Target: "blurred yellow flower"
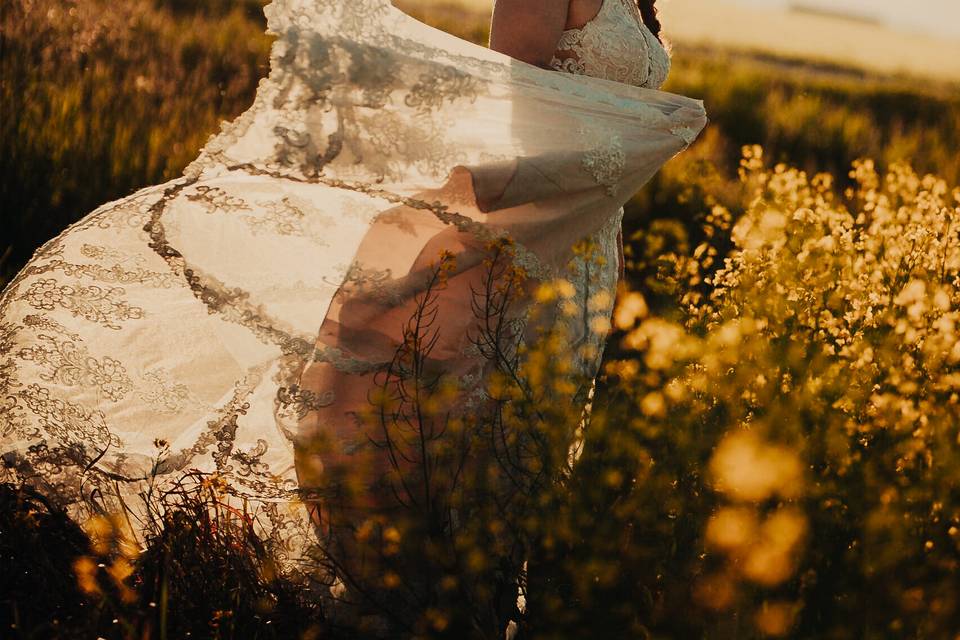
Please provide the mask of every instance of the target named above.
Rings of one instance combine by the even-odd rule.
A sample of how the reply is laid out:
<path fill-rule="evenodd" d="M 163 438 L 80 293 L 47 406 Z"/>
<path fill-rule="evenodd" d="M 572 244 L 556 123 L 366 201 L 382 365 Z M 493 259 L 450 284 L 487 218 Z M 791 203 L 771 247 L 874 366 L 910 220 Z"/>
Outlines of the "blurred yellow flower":
<path fill-rule="evenodd" d="M 796 509 L 790 507 L 780 509 L 772 515 L 762 524 L 759 535 L 749 549 L 742 566 L 743 575 L 754 582 L 767 587 L 778 585 L 791 577 L 795 568 L 799 546 L 807 530 L 806 518 Z"/>
<path fill-rule="evenodd" d="M 661 418 L 665 416 L 667 408 L 666 402 L 662 393 L 654 391 L 644 396 L 640 406 L 644 415 L 653 418 Z"/>
<path fill-rule="evenodd" d="M 555 300 L 557 296 L 557 291 L 555 287 L 547 283 L 542 283 L 536 290 L 534 296 L 535 301 L 539 303 L 546 303 Z"/>
<path fill-rule="evenodd" d="M 614 314 L 614 323 L 617 328 L 621 330 L 628 330 L 632 328 L 637 320 L 643 320 L 648 314 L 648 307 L 645 299 L 642 294 L 635 292 L 629 292 L 621 297 L 616 307 Z"/>
<path fill-rule="evenodd" d="M 573 299 L 576 295 L 576 289 L 572 282 L 565 279 L 557 279 L 555 283 L 556 290 L 560 296 L 566 299 Z"/>
<path fill-rule="evenodd" d="M 595 316 L 590 321 L 590 328 L 593 333 L 601 335 L 606 335 L 611 330 L 611 324 L 609 318 L 601 316 Z"/>
<path fill-rule="evenodd" d="M 762 536 L 773 545 L 781 549 L 794 550 L 800 543 L 807 530 L 807 521 L 803 514 L 796 507 L 782 507 L 766 519 L 762 527 Z"/>
<path fill-rule="evenodd" d="M 101 591 L 96 578 L 97 569 L 98 569 L 96 561 L 88 556 L 81 556 L 76 559 L 73 564 L 74 571 L 77 577 L 78 585 L 83 592 L 89 595 L 99 594 Z"/>
<path fill-rule="evenodd" d="M 779 637 L 787 635 L 793 624 L 795 616 L 795 606 L 789 603 L 774 603 L 764 602 L 754 617 L 754 622 L 758 630 L 765 635 L 772 637 Z"/>
<path fill-rule="evenodd" d="M 710 471 L 718 490 L 728 494 L 738 500 L 759 502 L 777 494 L 785 498 L 797 497 L 802 491 L 802 469 L 800 461 L 793 451 L 785 447 L 766 444 L 751 432 L 739 431 L 726 436 L 717 448 L 710 462 Z"/>
<path fill-rule="evenodd" d="M 721 611 L 730 607 L 733 603 L 736 593 L 736 587 L 734 581 L 726 575 L 711 575 L 702 577 L 696 583 L 694 589 L 694 597 L 700 605 L 715 611 Z"/>
<path fill-rule="evenodd" d="M 122 516 L 117 514 L 102 515 L 98 514 L 90 518 L 83 523 L 83 528 L 90 538 L 94 553 L 104 556 L 116 551 L 126 558 L 132 559 L 138 556 L 141 550 L 139 545 L 131 533 L 128 524 Z"/>
<path fill-rule="evenodd" d="M 382 580 L 384 587 L 388 589 L 395 589 L 399 587 L 402 583 L 400 576 L 396 573 L 391 571 L 384 574 Z"/>
<path fill-rule="evenodd" d="M 709 520 L 706 531 L 707 542 L 714 547 L 729 552 L 735 552 L 752 543 L 758 529 L 758 521 L 756 513 L 752 509 L 745 507 L 725 507 L 720 510 Z"/>
<path fill-rule="evenodd" d="M 611 307 L 613 303 L 613 298 L 609 292 L 605 290 L 601 290 L 601 291 L 591 296 L 588 302 L 588 310 L 595 312 L 605 311 Z"/>
<path fill-rule="evenodd" d="M 767 545 L 760 545 L 750 550 L 742 566 L 743 574 L 752 581 L 766 587 L 773 587 L 789 579 L 793 572 L 793 566 L 790 556 L 778 547 Z"/>
<path fill-rule="evenodd" d="M 688 335 L 682 326 L 657 318 L 648 318 L 638 327 L 626 335 L 622 344 L 625 348 L 640 351 L 645 351 L 644 361 L 649 368 L 657 370 L 669 369 L 676 361 L 689 358 L 697 353 L 699 346 L 696 339 Z"/>
<path fill-rule="evenodd" d="M 386 542 L 395 544 L 400 542 L 401 538 L 400 532 L 395 526 L 389 526 L 384 529 L 383 534 L 383 538 Z"/>

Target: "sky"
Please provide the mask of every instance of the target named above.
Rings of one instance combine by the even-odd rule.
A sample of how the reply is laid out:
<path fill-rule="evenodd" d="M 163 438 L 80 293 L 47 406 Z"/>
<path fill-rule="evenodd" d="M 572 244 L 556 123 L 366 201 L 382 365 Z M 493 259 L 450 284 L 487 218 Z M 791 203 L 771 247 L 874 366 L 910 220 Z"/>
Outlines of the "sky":
<path fill-rule="evenodd" d="M 792 2 L 871 16 L 894 28 L 960 39 L 960 0 L 737 0 L 742 4 L 772 7 L 785 7 Z"/>

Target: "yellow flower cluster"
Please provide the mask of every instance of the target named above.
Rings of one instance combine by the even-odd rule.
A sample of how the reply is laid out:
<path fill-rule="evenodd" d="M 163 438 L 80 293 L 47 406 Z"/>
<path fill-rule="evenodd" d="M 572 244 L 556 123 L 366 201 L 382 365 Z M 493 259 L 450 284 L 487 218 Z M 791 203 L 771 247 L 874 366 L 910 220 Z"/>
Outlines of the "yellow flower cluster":
<path fill-rule="evenodd" d="M 129 603 L 136 601 L 136 593 L 126 580 L 134 573 L 133 563 L 140 554 L 140 548 L 130 530 L 129 525 L 118 515 L 97 515 L 84 522 L 84 529 L 90 540 L 93 556 L 80 556 L 72 563 L 80 590 L 89 595 L 102 595 L 104 592 L 102 580 L 107 579 L 114 591 L 115 590 L 122 602 Z M 100 576 L 101 568 L 107 576 Z"/>
<path fill-rule="evenodd" d="M 703 220 L 705 241 L 688 253 L 674 252 L 662 260 L 659 278 L 671 282 L 680 313 L 652 317 L 641 293 L 622 293 L 613 317 L 628 356 L 608 363 L 606 369 L 633 398 L 637 411 L 630 423 L 655 446 L 708 460 L 706 482 L 717 502 L 701 525 L 705 560 L 694 590 L 698 603 L 714 611 L 752 607 L 755 626 L 765 636 L 787 636 L 801 611 L 806 583 L 832 571 L 859 572 L 902 608 L 890 607 L 891 628 L 903 628 L 918 611 L 917 598 L 941 612 L 923 622 L 929 630 L 949 627 L 948 612 L 960 607 L 960 593 L 935 578 L 942 567 L 960 569 L 960 512 L 955 470 L 960 464 L 960 190 L 933 176 L 921 176 L 899 163 L 883 174 L 868 159 L 855 163 L 844 188 L 826 173 L 813 176 L 782 164 L 767 169 L 760 147 L 745 147 L 739 173 L 746 196 L 743 214 L 734 220 L 729 210 L 717 204 Z M 818 543 L 814 520 L 823 530 L 848 537 L 848 549 L 869 548 L 869 555 L 830 558 L 830 567 L 818 565 L 822 557 L 808 553 Z M 723 241 L 734 249 L 718 260 Z M 763 591 L 779 589 L 774 601 Z"/>

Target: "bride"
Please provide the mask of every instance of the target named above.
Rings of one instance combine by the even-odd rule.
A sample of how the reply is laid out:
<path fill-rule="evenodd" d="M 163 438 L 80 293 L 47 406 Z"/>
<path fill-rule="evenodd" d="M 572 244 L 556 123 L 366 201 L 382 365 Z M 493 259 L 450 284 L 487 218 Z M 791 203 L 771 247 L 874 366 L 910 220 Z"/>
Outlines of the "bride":
<path fill-rule="evenodd" d="M 0 479 L 33 484 L 82 519 L 95 510 L 123 511 L 135 536 L 149 527 L 148 496 L 161 495 L 192 470 L 216 476 L 224 499 L 242 507 L 287 571 L 306 571 L 313 546 L 337 525 L 359 527 L 359 511 L 331 513 L 329 491 L 342 471 L 365 473 L 354 507 L 385 509 L 423 497 L 401 483 L 410 464 L 429 465 L 430 455 L 397 458 L 365 428 L 372 413 L 403 420 L 409 380 L 441 379 L 449 416 L 465 421 L 493 403 L 487 382 L 504 354 L 519 354 L 545 322 L 565 326 L 569 368 L 591 381 L 597 371 L 618 278 L 622 206 L 667 160 L 693 142 L 706 121 L 701 102 L 658 91 L 670 67 L 651 0 L 497 0 L 489 50 L 426 27 L 381 0 L 276 0 L 265 9 L 274 42 L 270 69 L 251 108 L 212 137 L 182 177 L 104 205 L 44 244 L 0 296 Z M 523 284 L 500 333 L 484 343 L 475 295 L 492 277 L 493 265 Z M 529 323 L 536 293 L 557 285 L 563 292 Z M 586 406 L 589 390 L 582 386 L 569 400 Z"/>

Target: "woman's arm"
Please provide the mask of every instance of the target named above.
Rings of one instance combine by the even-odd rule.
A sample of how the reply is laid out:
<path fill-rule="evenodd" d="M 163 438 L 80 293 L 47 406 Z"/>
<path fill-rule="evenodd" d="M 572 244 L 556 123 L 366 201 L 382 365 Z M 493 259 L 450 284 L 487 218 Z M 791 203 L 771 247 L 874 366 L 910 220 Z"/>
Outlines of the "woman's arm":
<path fill-rule="evenodd" d="M 490 41 L 490 48 L 519 60 L 545 68 L 548 68 L 568 19 L 569 0 L 496 0 L 492 17 Z"/>

